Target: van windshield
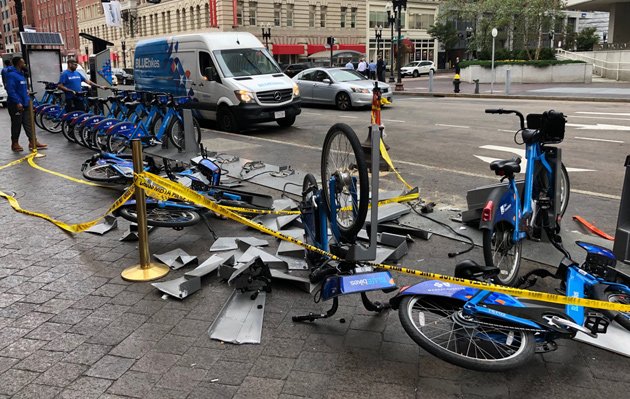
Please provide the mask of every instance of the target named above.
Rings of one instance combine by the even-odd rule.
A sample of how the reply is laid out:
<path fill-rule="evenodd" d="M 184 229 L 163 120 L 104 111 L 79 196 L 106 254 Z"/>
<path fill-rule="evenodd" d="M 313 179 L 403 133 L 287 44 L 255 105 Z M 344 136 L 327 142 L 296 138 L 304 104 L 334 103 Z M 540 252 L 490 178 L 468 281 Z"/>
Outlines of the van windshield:
<path fill-rule="evenodd" d="M 234 77 L 282 73 L 275 62 L 264 49 L 253 49 L 217 50 L 213 52 L 221 69 L 225 77 Z"/>

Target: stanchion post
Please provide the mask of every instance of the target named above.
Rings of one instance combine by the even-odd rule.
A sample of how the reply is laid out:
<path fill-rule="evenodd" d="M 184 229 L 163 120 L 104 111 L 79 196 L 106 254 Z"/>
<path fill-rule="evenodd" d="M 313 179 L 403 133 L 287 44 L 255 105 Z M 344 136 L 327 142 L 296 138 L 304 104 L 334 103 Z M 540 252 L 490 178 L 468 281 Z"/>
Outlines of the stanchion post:
<path fill-rule="evenodd" d="M 433 93 L 433 85 L 434 73 L 432 68 L 429 72 L 429 93 Z"/>
<path fill-rule="evenodd" d="M 509 69 L 506 70 L 505 85 L 505 94 L 508 95 L 510 94 L 511 76 L 511 70 Z"/>
<path fill-rule="evenodd" d="M 37 151 L 37 146 L 38 140 L 37 142 L 36 128 L 34 112 L 34 108 L 31 99 L 31 103 L 28 108 L 29 118 L 29 122 L 31 126 L 31 129 L 32 141 L 34 145 L 32 152 L 35 152 L 35 158 L 42 158 L 46 156 L 46 155 L 42 153 Z"/>
<path fill-rule="evenodd" d="M 150 281 L 158 279 L 169 273 L 170 269 L 165 265 L 153 263 L 150 262 L 150 255 L 148 237 L 148 231 L 146 211 L 146 197 L 143 189 L 136 187 L 135 191 L 137 222 L 138 226 L 139 252 L 140 263 L 123 270 L 121 277 L 126 280 L 131 281 Z M 142 143 L 138 138 L 132 141 L 132 156 L 134 173 L 138 174 L 143 172 L 143 164 Z"/>

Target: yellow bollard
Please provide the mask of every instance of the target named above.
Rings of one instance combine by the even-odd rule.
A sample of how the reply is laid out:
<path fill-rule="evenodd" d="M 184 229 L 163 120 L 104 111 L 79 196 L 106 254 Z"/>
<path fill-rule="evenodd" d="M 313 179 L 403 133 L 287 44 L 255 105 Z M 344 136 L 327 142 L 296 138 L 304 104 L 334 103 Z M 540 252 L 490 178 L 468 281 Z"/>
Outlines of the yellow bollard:
<path fill-rule="evenodd" d="M 124 280 L 141 282 L 142 281 L 150 281 L 158 279 L 169 273 L 170 269 L 164 265 L 150 262 L 150 257 L 146 211 L 146 203 L 144 190 L 140 187 L 136 187 L 135 193 L 139 243 L 138 247 L 139 251 L 140 264 L 129 267 L 122 272 L 121 276 Z M 134 173 L 138 174 L 143 172 L 143 164 L 142 143 L 138 138 L 132 141 L 132 156 Z"/>

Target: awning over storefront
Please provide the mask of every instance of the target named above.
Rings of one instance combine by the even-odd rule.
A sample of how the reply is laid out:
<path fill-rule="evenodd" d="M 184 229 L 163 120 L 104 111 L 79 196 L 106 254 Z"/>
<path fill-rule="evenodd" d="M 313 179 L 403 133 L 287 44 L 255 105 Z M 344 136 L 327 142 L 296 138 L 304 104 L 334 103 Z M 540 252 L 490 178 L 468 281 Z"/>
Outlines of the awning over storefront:
<path fill-rule="evenodd" d="M 366 52 L 366 47 L 365 45 L 355 44 L 340 44 L 339 47 L 340 50 L 351 50 L 359 52 L 365 54 Z"/>
<path fill-rule="evenodd" d="M 273 55 L 304 55 L 304 45 L 300 44 L 273 44 L 272 51 Z"/>
<path fill-rule="evenodd" d="M 325 45 L 312 44 L 308 44 L 307 49 L 307 51 L 308 55 L 309 55 L 323 51 L 327 50 Z"/>

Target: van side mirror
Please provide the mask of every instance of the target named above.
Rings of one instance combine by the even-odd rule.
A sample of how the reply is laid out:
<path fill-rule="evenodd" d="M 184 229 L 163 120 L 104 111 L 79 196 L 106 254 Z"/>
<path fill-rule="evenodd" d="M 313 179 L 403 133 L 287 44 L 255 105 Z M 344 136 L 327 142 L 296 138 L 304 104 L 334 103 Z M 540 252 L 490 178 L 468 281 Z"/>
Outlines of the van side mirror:
<path fill-rule="evenodd" d="M 206 67 L 204 71 L 204 77 L 206 77 L 208 81 L 217 81 L 219 80 L 219 76 L 215 68 L 213 67 Z"/>

